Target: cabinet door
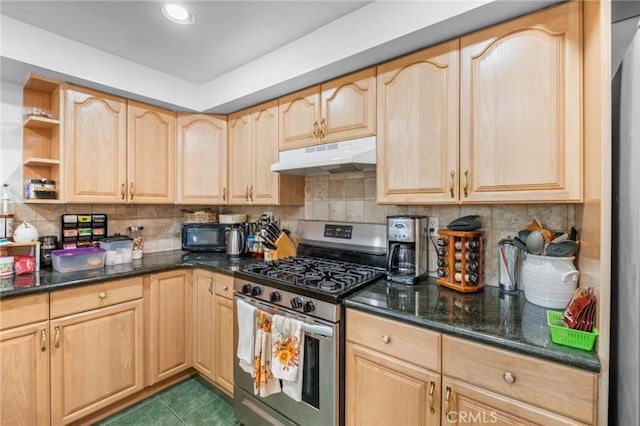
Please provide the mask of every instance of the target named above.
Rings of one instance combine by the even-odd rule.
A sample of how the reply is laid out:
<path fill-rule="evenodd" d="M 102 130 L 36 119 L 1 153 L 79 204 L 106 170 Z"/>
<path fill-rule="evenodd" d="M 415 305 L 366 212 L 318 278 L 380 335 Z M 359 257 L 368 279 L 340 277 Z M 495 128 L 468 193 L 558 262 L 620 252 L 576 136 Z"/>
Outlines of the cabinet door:
<path fill-rule="evenodd" d="M 140 299 L 132 301 L 51 320 L 51 412 L 52 424 L 64 424 L 74 421 L 141 390 L 143 386 L 143 301 Z"/>
<path fill-rule="evenodd" d="M 49 358 L 50 351 L 49 340 L 49 321 L 44 321 L 32 324 L 0 331 L 0 389 L 0 425 L 50 425 Z"/>
<path fill-rule="evenodd" d="M 376 87 L 375 68 L 370 68 L 360 72 L 339 78 L 321 85 L 321 114 L 320 129 L 323 143 L 364 137 L 374 135 L 376 130 Z"/>
<path fill-rule="evenodd" d="M 229 115 L 229 204 L 250 204 L 250 199 L 249 193 L 252 177 L 252 139 L 251 116 L 249 109 Z"/>
<path fill-rule="evenodd" d="M 234 345 L 234 311 L 233 300 L 217 295 L 215 298 L 215 324 L 216 328 L 215 350 L 216 356 L 215 381 L 228 395 L 233 396 L 233 368 L 235 356 Z"/>
<path fill-rule="evenodd" d="M 440 425 L 440 375 L 430 371 L 347 341 L 346 350 L 345 414 L 347 425 Z"/>
<path fill-rule="evenodd" d="M 211 381 L 215 381 L 214 365 L 215 359 L 215 339 L 217 335 L 215 328 L 215 304 L 214 273 L 196 269 L 193 274 L 194 309 L 193 348 L 193 365 L 196 370 Z"/>
<path fill-rule="evenodd" d="M 265 104 L 252 108 L 251 121 L 253 129 L 253 142 L 252 146 L 253 168 L 252 187 L 250 193 L 251 198 L 254 204 L 275 205 L 279 203 L 279 190 L 280 174 L 271 171 L 271 165 L 278 161 L 278 108 L 277 101 L 272 101 Z"/>
<path fill-rule="evenodd" d="M 488 424 L 497 425 L 571 425 L 586 424 L 542 409 L 486 390 L 448 377 L 443 375 L 442 384 L 443 389 L 442 396 L 443 417 L 442 424 L 453 425 L 484 425 Z"/>
<path fill-rule="evenodd" d="M 127 181 L 126 170 L 127 118 L 126 101 L 121 98 L 69 85 L 66 94 L 64 161 L 64 180 L 66 201 L 75 202 L 87 202 L 122 203 L 126 202 L 125 186 Z"/>
<path fill-rule="evenodd" d="M 190 287 L 187 283 L 187 276 L 185 271 L 172 271 L 164 273 L 151 275 L 149 298 L 149 311 L 150 315 L 149 332 L 149 384 L 153 384 L 191 367 L 192 301 Z"/>
<path fill-rule="evenodd" d="M 378 66 L 378 93 L 377 176 L 377 202 L 382 203 L 414 204 L 427 203 L 450 203 L 457 200 L 457 188 L 455 184 L 458 166 L 458 40 L 454 40 Z"/>
<path fill-rule="evenodd" d="M 461 198 L 463 202 L 516 201 L 524 202 L 561 201 L 582 201 L 581 89 L 582 85 L 581 46 L 581 1 L 567 3 L 471 34 L 461 39 L 461 186 Z"/>
<path fill-rule="evenodd" d="M 127 169 L 129 202 L 136 203 L 173 203 L 175 198 L 175 113 L 173 112 L 131 101 L 128 101 L 127 126 Z"/>
<path fill-rule="evenodd" d="M 308 146 L 320 143 L 320 96 L 319 85 L 314 87 L 279 98 L 279 150 L 286 150 Z"/>
<path fill-rule="evenodd" d="M 176 204 L 226 204 L 227 170 L 227 122 L 225 117 L 199 114 L 180 114 L 177 118 L 177 156 L 176 160 L 177 182 L 177 195 Z"/>

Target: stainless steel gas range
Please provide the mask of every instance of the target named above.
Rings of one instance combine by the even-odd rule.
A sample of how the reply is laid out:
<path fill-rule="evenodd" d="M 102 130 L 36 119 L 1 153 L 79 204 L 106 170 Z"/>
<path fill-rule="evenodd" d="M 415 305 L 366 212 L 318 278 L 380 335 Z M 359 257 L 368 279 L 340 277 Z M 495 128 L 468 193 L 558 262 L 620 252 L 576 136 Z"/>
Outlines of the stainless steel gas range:
<path fill-rule="evenodd" d="M 386 226 L 381 224 L 345 223 L 314 221 L 299 221 L 296 234 L 298 245 L 296 257 L 250 265 L 236 272 L 234 285 L 235 297 L 270 315 L 280 315 L 298 319 L 303 323 L 304 337 L 304 359 L 302 365 L 302 401 L 296 401 L 283 393 L 277 393 L 264 397 L 254 395 L 254 379 L 240 367 L 236 359 L 234 366 L 234 410 L 239 421 L 246 425 L 278 424 L 335 425 L 343 423 L 344 365 L 344 332 L 342 298 L 384 276 L 386 261 Z"/>

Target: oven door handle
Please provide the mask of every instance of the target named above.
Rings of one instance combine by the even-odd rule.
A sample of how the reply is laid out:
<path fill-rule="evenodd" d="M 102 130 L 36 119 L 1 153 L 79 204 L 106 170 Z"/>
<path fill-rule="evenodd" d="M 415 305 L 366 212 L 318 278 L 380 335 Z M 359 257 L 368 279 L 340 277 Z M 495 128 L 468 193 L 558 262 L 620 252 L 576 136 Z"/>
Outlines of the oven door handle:
<path fill-rule="evenodd" d="M 302 327 L 305 334 L 309 334 L 328 337 L 333 337 L 334 333 L 331 327 L 313 324 L 303 323 Z"/>

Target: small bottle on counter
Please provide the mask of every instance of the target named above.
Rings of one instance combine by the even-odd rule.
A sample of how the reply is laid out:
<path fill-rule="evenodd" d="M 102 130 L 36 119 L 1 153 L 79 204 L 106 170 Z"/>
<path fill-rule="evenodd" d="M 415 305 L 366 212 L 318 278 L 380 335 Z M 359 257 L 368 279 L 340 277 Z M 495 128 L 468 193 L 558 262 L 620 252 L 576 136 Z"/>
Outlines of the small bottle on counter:
<path fill-rule="evenodd" d="M 443 268 L 439 268 L 437 271 L 437 273 L 438 277 L 443 278 L 448 276 L 448 272 L 447 269 Z"/>
<path fill-rule="evenodd" d="M 474 239 L 470 240 L 469 240 L 464 243 L 464 247 L 467 249 L 478 249 L 479 247 L 479 241 Z M 456 241 L 455 243 L 455 247 L 457 250 L 461 250 L 463 246 L 463 245 L 462 241 Z"/>
<path fill-rule="evenodd" d="M 11 197 L 8 192 L 8 184 L 3 184 L 2 205 L 0 213 L 0 238 L 6 238 L 11 239 L 13 236 L 15 215 L 12 211 Z"/>
<path fill-rule="evenodd" d="M 438 256 L 441 257 L 446 257 L 448 254 L 448 250 L 444 248 L 438 248 L 437 253 Z"/>
<path fill-rule="evenodd" d="M 441 268 L 447 267 L 448 266 L 448 262 L 446 258 L 439 258 L 437 261 L 437 266 Z"/>
<path fill-rule="evenodd" d="M 469 273 L 464 275 L 464 278 L 465 282 L 472 283 L 474 284 L 478 282 L 480 276 L 476 273 Z M 459 282 L 462 282 L 463 276 L 462 272 L 458 272 L 454 275 L 454 279 Z"/>
<path fill-rule="evenodd" d="M 132 251 L 133 249 L 132 255 L 132 259 L 141 259 L 143 254 L 144 249 L 142 233 L 144 227 L 140 226 L 128 226 L 129 235 L 133 240 Z"/>
<path fill-rule="evenodd" d="M 446 247 L 448 244 L 448 239 L 442 237 L 437 239 L 437 245 L 441 247 Z"/>

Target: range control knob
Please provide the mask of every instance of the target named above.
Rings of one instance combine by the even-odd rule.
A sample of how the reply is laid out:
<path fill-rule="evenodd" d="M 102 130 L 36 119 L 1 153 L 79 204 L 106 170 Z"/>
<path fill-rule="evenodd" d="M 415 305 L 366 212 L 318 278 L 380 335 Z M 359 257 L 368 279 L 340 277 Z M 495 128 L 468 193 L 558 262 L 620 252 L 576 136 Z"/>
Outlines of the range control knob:
<path fill-rule="evenodd" d="M 246 295 L 249 295 L 251 292 L 252 288 L 251 284 L 247 284 L 249 283 L 242 285 L 242 293 Z"/>
<path fill-rule="evenodd" d="M 315 310 L 315 306 L 313 302 L 312 301 L 308 301 L 304 303 L 303 310 L 306 314 Z"/>
<path fill-rule="evenodd" d="M 254 286 L 252 289 L 251 294 L 252 292 L 252 296 L 256 297 L 261 295 L 262 293 L 262 288 L 257 286 Z"/>
<path fill-rule="evenodd" d="M 272 303 L 279 302 L 281 299 L 281 293 L 277 291 L 274 291 L 270 293 L 270 300 Z"/>
<path fill-rule="evenodd" d="M 303 305 L 302 299 L 299 297 L 295 297 L 291 299 L 291 304 L 292 308 L 297 309 L 301 308 Z"/>

